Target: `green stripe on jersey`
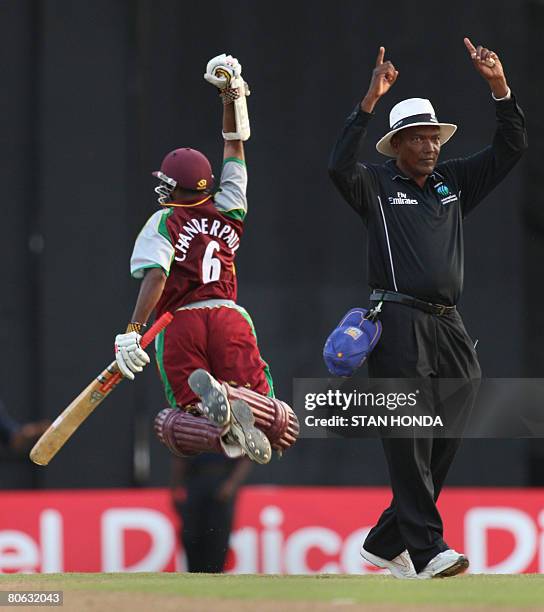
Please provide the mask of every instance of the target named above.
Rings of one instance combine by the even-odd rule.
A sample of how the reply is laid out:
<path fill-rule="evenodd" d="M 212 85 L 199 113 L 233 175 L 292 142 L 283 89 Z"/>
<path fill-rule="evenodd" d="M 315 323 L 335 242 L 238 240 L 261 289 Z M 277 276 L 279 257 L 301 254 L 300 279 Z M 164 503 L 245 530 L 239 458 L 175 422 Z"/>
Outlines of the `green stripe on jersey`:
<path fill-rule="evenodd" d="M 241 208 L 239 209 L 234 209 L 227 211 L 220 210 L 218 209 L 221 214 L 234 220 L 244 221 L 245 217 L 246 217 L 247 211 Z"/>
<path fill-rule="evenodd" d="M 245 167 L 246 165 L 245 161 L 235 157 L 230 157 L 223 160 L 223 166 L 228 162 L 234 162 L 239 164 Z"/>
<path fill-rule="evenodd" d="M 163 214 L 161 215 L 158 226 L 158 232 L 172 244 L 172 241 L 167 228 L 167 220 L 170 215 L 173 214 L 174 210 L 173 208 L 168 208 L 170 209 L 165 210 Z"/>
<path fill-rule="evenodd" d="M 168 403 L 173 408 L 177 407 L 175 396 L 164 367 L 164 343 L 165 329 L 158 334 L 155 341 L 156 353 L 156 360 Z"/>

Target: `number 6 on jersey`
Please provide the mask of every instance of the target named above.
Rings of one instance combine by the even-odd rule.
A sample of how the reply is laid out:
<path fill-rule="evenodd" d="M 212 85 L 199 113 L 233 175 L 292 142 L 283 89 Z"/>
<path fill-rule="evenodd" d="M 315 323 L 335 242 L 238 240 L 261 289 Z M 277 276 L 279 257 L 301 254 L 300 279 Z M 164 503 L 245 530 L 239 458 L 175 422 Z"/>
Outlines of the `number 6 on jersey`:
<path fill-rule="evenodd" d="M 202 281 L 204 284 L 220 280 L 221 268 L 221 261 L 217 258 L 213 256 L 215 252 L 220 250 L 220 244 L 214 240 L 211 240 L 207 246 L 202 261 Z"/>

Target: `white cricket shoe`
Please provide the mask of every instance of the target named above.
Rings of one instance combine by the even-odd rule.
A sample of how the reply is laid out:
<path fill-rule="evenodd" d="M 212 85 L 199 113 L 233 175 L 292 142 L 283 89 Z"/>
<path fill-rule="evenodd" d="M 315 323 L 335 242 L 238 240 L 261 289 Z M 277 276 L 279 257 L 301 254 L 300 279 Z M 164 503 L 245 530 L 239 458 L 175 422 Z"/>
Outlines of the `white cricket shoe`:
<path fill-rule="evenodd" d="M 469 562 L 468 558 L 452 549 L 448 549 L 435 556 L 425 567 L 422 571 L 417 574 L 417 579 L 428 579 L 438 577 L 450 577 L 464 572 L 469 566 Z"/>
<path fill-rule="evenodd" d="M 244 400 L 235 400 L 231 402 L 231 424 L 227 437 L 231 437 L 240 445 L 251 460 L 264 465 L 270 461 L 272 453 L 271 445 L 267 437 L 262 431 L 255 427 L 255 419 L 250 407 Z"/>
<path fill-rule="evenodd" d="M 408 551 L 406 550 L 392 560 L 387 560 L 369 552 L 362 546 L 360 550 L 360 555 L 367 561 L 373 565 L 380 568 L 388 569 L 394 577 L 401 579 L 414 579 L 418 577 Z"/>

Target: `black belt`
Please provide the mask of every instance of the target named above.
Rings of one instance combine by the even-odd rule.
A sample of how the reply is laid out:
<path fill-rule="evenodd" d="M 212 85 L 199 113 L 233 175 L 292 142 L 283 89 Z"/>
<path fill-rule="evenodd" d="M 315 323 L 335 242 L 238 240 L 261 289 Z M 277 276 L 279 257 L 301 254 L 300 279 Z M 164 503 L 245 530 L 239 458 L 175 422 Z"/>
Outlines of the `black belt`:
<path fill-rule="evenodd" d="M 384 290 L 373 290 L 369 300 L 372 302 L 377 302 L 381 301 L 398 303 L 418 309 L 428 313 L 440 316 L 454 312 L 456 310 L 456 306 L 446 306 L 446 305 L 430 303 L 413 297 L 408 295 L 396 292 Z"/>

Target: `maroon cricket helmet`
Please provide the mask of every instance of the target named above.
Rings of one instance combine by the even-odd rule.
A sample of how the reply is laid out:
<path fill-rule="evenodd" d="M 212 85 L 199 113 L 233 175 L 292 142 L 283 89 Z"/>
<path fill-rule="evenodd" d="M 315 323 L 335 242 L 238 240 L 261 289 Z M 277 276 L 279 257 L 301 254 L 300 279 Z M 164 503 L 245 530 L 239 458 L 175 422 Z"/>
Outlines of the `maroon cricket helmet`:
<path fill-rule="evenodd" d="M 183 189 L 194 191 L 210 191 L 213 187 L 214 178 L 212 172 L 211 164 L 205 155 L 196 150 L 189 148 L 179 148 L 168 153 L 162 162 L 160 170 L 151 173 L 156 177 L 167 184 L 172 188 L 179 187 Z"/>

